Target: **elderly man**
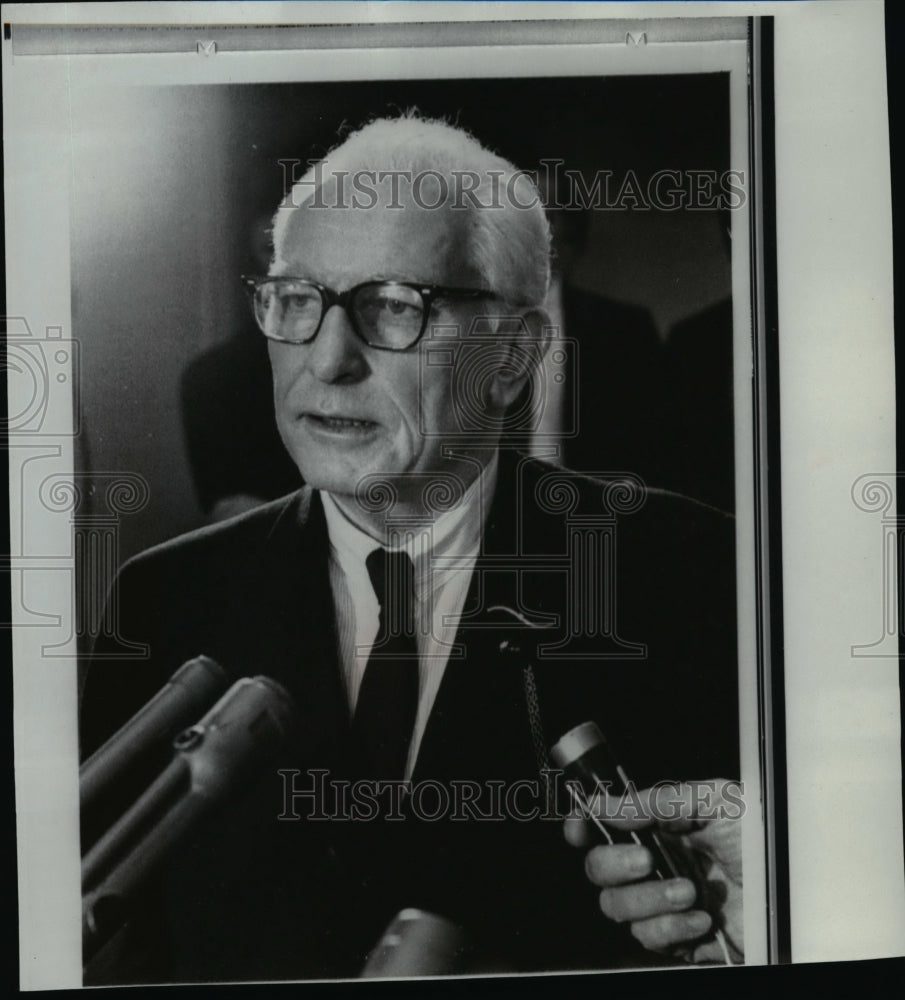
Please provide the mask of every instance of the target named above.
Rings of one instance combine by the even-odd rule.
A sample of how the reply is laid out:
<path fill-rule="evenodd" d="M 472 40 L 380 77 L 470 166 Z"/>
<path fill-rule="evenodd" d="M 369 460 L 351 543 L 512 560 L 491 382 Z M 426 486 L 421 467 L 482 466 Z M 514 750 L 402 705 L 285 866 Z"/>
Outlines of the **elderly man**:
<path fill-rule="evenodd" d="M 543 358 L 548 339 L 542 307 L 549 275 L 549 230 L 534 187 L 528 178 L 461 131 L 443 123 L 406 116 L 362 127 L 298 182 L 276 215 L 271 273 L 248 281 L 261 331 L 268 338 L 278 429 L 307 486 L 287 498 L 156 548 L 124 566 L 107 630 L 150 647 L 148 661 L 119 661 L 99 642 L 82 701 L 82 751 L 91 753 L 190 657 L 207 653 L 236 677 L 263 673 L 281 683 L 297 705 L 302 732 L 292 751 L 214 830 L 183 851 L 145 907 L 152 958 L 134 978 L 293 978 L 355 975 L 391 917 L 404 907 L 420 907 L 459 923 L 471 943 L 472 969 L 600 968 L 714 957 L 714 922 L 725 925 L 737 955 L 740 945 L 736 831 L 703 823 L 695 844 L 727 891 L 704 913 L 688 879 L 650 880 L 652 859 L 643 846 L 597 846 L 586 854 L 587 882 L 573 845 L 591 846 L 589 827 L 573 817 L 563 838 L 561 800 L 546 752 L 563 732 L 591 718 L 602 726 L 640 786 L 738 775 L 732 522 L 691 501 L 646 489 L 628 475 L 597 482 L 520 455 L 503 420 Z"/>

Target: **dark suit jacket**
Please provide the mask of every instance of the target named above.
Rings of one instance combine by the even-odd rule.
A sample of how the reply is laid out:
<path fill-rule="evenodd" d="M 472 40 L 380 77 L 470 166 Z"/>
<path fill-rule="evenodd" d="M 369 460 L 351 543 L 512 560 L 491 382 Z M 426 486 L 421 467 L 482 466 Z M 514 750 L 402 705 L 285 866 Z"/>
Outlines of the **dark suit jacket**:
<path fill-rule="evenodd" d="M 413 780 L 514 782 L 539 776 L 525 684 L 525 663 L 533 664 L 546 745 L 580 721 L 596 718 L 639 788 L 659 780 L 738 776 L 733 522 L 709 508 L 670 494 L 647 491 L 637 499 L 641 508 L 615 517 L 607 510 L 602 484 L 505 452 L 459 637 L 466 655 L 449 661 L 421 747 Z M 282 787 L 275 774 L 254 789 L 254 800 L 233 810 L 161 879 L 157 900 L 147 905 L 156 957 L 138 978 L 225 979 L 355 975 L 391 917 L 405 906 L 419 906 L 457 920 L 500 969 L 595 968 L 646 961 L 625 934 L 600 916 L 595 890 L 584 880 L 581 855 L 565 844 L 559 819 L 487 821 L 449 817 L 440 820 L 363 823 L 278 822 Z M 324 515 L 318 496 L 307 488 L 261 509 L 157 547 L 126 564 L 118 580 L 119 635 L 151 646 L 148 661 L 116 660 L 114 638 L 101 643 L 87 677 L 81 720 L 82 752 L 89 753 L 158 690 L 180 663 L 202 652 L 217 659 L 236 676 L 267 674 L 285 686 L 299 706 L 303 735 L 285 766 L 347 774 L 348 708 L 337 663 Z M 615 559 L 615 583 L 574 593 L 570 611 L 569 554 L 591 530 Z M 596 638 L 575 637 L 565 651 L 542 656 L 541 646 L 563 640 L 576 605 L 611 609 Z M 515 629 L 504 605 L 535 618 L 549 616 L 546 630 Z"/>

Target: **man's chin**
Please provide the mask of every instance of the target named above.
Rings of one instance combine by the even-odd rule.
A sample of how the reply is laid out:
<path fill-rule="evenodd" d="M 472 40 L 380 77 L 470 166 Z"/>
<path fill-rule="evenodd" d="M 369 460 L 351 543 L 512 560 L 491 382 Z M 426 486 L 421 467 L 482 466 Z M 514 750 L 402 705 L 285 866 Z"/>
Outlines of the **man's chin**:
<path fill-rule="evenodd" d="M 381 470 L 386 467 L 375 461 L 352 464 L 341 462 L 335 454 L 327 461 L 300 460 L 296 462 L 306 483 L 313 488 L 327 492 L 338 497 L 359 498 L 364 505 L 380 507 L 398 492 L 395 482 L 399 475 Z"/>
<path fill-rule="evenodd" d="M 352 476 L 338 472 L 332 472 L 321 469 L 306 475 L 303 467 L 302 475 L 306 484 L 314 489 L 326 492 L 338 497 L 354 497 L 361 481 L 362 475 Z"/>

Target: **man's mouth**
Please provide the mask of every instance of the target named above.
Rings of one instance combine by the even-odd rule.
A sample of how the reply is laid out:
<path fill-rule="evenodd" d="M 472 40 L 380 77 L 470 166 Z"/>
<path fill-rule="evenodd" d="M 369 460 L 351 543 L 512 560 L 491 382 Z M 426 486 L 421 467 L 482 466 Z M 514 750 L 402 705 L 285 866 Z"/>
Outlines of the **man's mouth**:
<path fill-rule="evenodd" d="M 371 420 L 339 416 L 329 416 L 313 413 L 307 413 L 303 415 L 305 420 L 309 421 L 315 426 L 322 429 L 339 432 L 344 431 L 366 431 L 377 427 L 377 423 Z"/>

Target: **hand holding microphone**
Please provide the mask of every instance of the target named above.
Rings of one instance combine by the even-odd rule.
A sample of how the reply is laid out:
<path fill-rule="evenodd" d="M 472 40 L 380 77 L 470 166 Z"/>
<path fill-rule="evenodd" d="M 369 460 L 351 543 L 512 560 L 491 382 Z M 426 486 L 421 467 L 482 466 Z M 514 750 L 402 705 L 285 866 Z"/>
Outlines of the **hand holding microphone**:
<path fill-rule="evenodd" d="M 635 790 L 595 723 L 586 723 L 568 732 L 550 752 L 554 761 L 581 790 L 575 815 L 566 820 L 564 830 L 568 843 L 587 850 L 585 868 L 588 879 L 599 888 L 602 913 L 615 922 L 630 924 L 633 936 L 649 951 L 682 956 L 694 962 L 723 962 L 733 965 L 743 960 L 743 924 L 740 804 L 737 783 L 719 780 L 698 785 L 682 784 Z M 629 815 L 619 807 L 631 786 Z"/>

